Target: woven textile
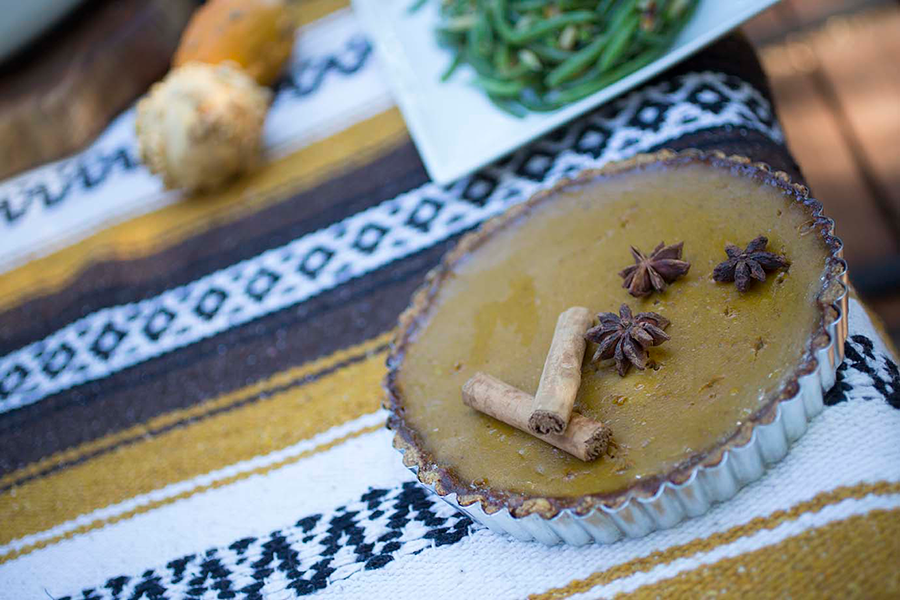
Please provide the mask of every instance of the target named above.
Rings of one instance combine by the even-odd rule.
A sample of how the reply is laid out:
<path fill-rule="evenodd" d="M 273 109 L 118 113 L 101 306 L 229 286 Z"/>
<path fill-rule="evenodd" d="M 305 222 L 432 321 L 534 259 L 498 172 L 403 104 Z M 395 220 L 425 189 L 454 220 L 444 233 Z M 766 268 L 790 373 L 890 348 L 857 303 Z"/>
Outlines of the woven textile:
<path fill-rule="evenodd" d="M 266 165 L 228 189 L 207 197 L 186 199 L 162 189 L 137 161 L 131 110 L 125 113 L 84 153 L 0 183 L 0 598 L 101 599 L 381 597 L 653 597 L 714 595 L 729 597 L 898 596 L 900 587 L 900 371 L 861 304 L 852 299 L 846 358 L 825 409 L 783 461 L 729 502 L 672 529 L 610 546 L 546 548 L 497 536 L 418 487 L 392 448 L 380 402 L 386 350 L 397 316 L 424 275 L 463 233 L 569 174 L 646 150 L 696 147 L 743 154 L 800 177 L 784 143 L 759 66 L 742 38 L 727 38 L 674 70 L 449 187 L 430 184 L 381 75 L 376 57 L 349 9 L 329 0 L 307 2 L 291 71 L 279 87 L 265 132 Z"/>

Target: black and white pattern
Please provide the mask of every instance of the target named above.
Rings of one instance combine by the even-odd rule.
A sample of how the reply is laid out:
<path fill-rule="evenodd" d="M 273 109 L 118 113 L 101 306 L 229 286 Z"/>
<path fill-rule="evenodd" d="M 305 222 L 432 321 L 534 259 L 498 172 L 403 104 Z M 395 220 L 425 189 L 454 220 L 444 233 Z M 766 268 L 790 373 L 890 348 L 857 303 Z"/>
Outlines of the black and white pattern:
<path fill-rule="evenodd" d="M 763 94 L 741 80 L 717 72 L 692 73 L 630 94 L 600 111 L 577 120 L 493 166 L 444 188 L 430 183 L 257 256 L 143 301 L 102 309 L 0 359 L 0 413 L 19 408 L 50 395 L 108 375 L 291 306 L 427 248 L 476 225 L 569 175 L 654 148 L 695 131 L 730 125 L 760 132 L 776 142 L 783 138 Z"/>
<path fill-rule="evenodd" d="M 370 489 L 355 502 L 323 514 L 306 515 L 291 525 L 259 537 L 245 537 L 228 544 L 185 556 L 176 557 L 137 573 L 111 576 L 103 583 L 57 600 L 112 600 L 163 599 L 212 597 L 245 600 L 302 597 L 324 589 L 337 582 L 380 569 L 395 561 L 417 554 L 426 549 L 450 546 L 462 541 L 469 535 L 483 528 L 411 480 L 390 489 Z M 825 401 L 830 406 L 848 401 L 881 402 L 900 409 L 900 377 L 896 363 L 886 354 L 877 350 L 872 338 L 855 332 L 845 346 L 847 358 L 840 369 L 839 382 Z"/>
<path fill-rule="evenodd" d="M 372 47 L 369 41 L 360 33 L 350 35 L 338 51 L 318 56 L 306 56 L 301 54 L 298 60 L 293 62 L 290 69 L 276 86 L 274 102 L 284 102 L 291 98 L 300 98 L 314 94 L 321 88 L 327 77 L 347 77 L 355 75 L 364 67 L 372 54 Z"/>
<path fill-rule="evenodd" d="M 54 167 L 15 179 L 0 187 L 0 231 L 17 226 L 30 211 L 55 208 L 82 192 L 88 192 L 105 184 L 110 177 L 133 170 L 140 165 L 135 140 L 129 136 L 120 142 L 113 144 L 101 143 L 72 159 L 59 162 Z M 273 105 L 282 106 L 298 99 L 309 97 L 320 91 L 329 78 L 354 76 L 365 66 L 372 54 L 371 44 L 357 32 L 349 36 L 337 50 L 319 55 L 303 56 L 293 63 L 289 71 L 277 87 Z M 133 109 L 118 119 L 131 129 L 133 120 Z"/>
<path fill-rule="evenodd" d="M 7 187 L 0 192 L 0 231 L 16 226 L 29 211 L 41 208 L 51 209 L 60 205 L 77 192 L 91 190 L 104 184 L 107 179 L 119 173 L 130 172 L 140 164 L 135 147 L 131 144 L 123 145 L 108 150 L 103 149 L 87 152 L 75 159 L 61 162 L 43 177 L 22 181 L 20 185 Z"/>
<path fill-rule="evenodd" d="M 142 573 L 111 577 L 101 585 L 56 600 L 152 600 L 213 597 L 225 599 L 258 600 L 265 598 L 306 596 L 361 572 L 379 569 L 402 557 L 417 554 L 426 549 L 455 544 L 479 526 L 413 482 L 408 482 L 395 489 L 369 489 L 358 501 L 325 514 L 316 514 L 303 517 L 290 526 L 261 537 L 242 538 L 226 546 L 211 548 L 204 552 L 176 558 L 162 566 L 148 569 Z"/>
<path fill-rule="evenodd" d="M 829 406 L 848 401 L 851 397 L 866 400 L 883 400 L 896 409 L 900 409 L 900 370 L 895 362 L 887 355 L 876 351 L 873 341 L 864 335 L 858 334 L 850 336 L 845 345 L 845 360 L 838 369 L 835 385 L 825 397 L 825 403 Z"/>
<path fill-rule="evenodd" d="M 134 133 L 135 109 L 129 109 L 119 116 L 93 144 L 78 155 L 37 168 L 0 183 L 0 272 L 25 263 L 35 256 L 63 248 L 105 226 L 179 201 L 180 193 L 164 190 L 160 181 L 140 165 Z M 389 108 L 394 103 L 379 74 L 371 46 L 348 11 L 342 11 L 336 17 L 324 20 L 300 32 L 291 67 L 278 87 L 263 133 L 264 151 L 273 158 L 283 156 Z M 317 119 L 303 118 L 316 113 Z"/>

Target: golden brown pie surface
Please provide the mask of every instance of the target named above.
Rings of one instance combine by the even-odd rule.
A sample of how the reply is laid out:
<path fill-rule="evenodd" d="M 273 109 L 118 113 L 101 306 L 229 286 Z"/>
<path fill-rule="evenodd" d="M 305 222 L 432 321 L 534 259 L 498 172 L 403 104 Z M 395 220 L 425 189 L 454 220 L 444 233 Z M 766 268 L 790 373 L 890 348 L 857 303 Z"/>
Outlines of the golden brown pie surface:
<path fill-rule="evenodd" d="M 502 491 L 529 497 L 573 498 L 589 494 L 608 495 L 660 475 L 723 443 L 778 393 L 800 365 L 814 335 L 821 330 L 824 312 L 817 301 L 832 250 L 809 204 L 798 202 L 788 186 L 774 185 L 775 177 L 718 161 L 682 160 L 658 162 L 601 177 L 542 198 L 483 237 L 473 249 L 455 257 L 428 292 L 427 301 L 412 310 L 420 311 L 401 334 L 402 351 L 393 362 L 389 383 L 394 411 L 393 426 L 400 425 L 432 467 L 448 472 L 465 489 Z M 589 343 L 575 409 L 610 426 L 615 444 L 609 455 L 588 464 L 463 405 L 459 388 L 478 370 L 534 394 L 559 313 L 576 304 L 598 312 L 616 312 L 623 302 L 636 311 L 655 311 L 670 320 L 670 341 L 650 349 L 651 367 L 619 377 L 612 363 L 590 364 L 594 346 Z M 617 273 L 632 262 L 629 245 L 648 253 L 662 240 L 668 244 L 684 241 L 684 259 L 691 263 L 690 271 L 664 291 L 639 300 L 629 295 Z M 772 273 L 745 293 L 712 279 L 713 268 L 724 259 L 727 242 L 743 247 L 760 234 L 769 238 L 768 250 L 785 256 L 792 263 L 787 271 Z"/>

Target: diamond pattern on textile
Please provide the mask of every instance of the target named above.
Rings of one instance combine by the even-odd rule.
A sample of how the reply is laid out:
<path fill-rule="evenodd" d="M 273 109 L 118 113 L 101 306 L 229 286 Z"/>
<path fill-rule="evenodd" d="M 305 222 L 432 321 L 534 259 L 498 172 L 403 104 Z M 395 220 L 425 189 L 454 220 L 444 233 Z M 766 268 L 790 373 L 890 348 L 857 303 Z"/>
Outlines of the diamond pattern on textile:
<path fill-rule="evenodd" d="M 164 565 L 148 569 L 139 574 L 111 577 L 104 584 L 58 600 L 117 600 L 123 598 L 202 598 L 206 594 L 242 600 L 259 600 L 290 589 L 290 597 L 305 596 L 326 588 L 334 581 L 348 578 L 356 573 L 383 568 L 398 558 L 418 553 L 428 548 L 455 544 L 480 527 L 414 482 L 408 482 L 394 489 L 370 489 L 356 501 L 325 514 L 307 515 L 289 526 L 260 537 L 243 538 L 228 545 L 173 559 Z"/>

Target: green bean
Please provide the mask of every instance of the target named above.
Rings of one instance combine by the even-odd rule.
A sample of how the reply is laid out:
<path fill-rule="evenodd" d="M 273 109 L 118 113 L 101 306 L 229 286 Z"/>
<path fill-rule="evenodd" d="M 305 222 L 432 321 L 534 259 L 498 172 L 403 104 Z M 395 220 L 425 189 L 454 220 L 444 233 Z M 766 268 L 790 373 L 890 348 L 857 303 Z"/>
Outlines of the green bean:
<path fill-rule="evenodd" d="M 646 31 L 641 25 L 643 15 L 639 0 L 441 0 L 441 22 L 437 33 L 439 42 L 454 52 L 454 60 L 441 75 L 442 80 L 448 79 L 463 62 L 468 64 L 478 73 L 474 81 L 502 111 L 520 117 L 528 111 L 543 112 L 556 110 L 568 103 L 585 97 L 644 66 L 666 51 L 689 18 L 699 0 L 657 0 L 654 22 Z M 425 0 L 411 0 L 417 10 Z"/>
<path fill-rule="evenodd" d="M 519 103 L 525 108 L 534 112 L 551 112 L 559 109 L 564 104 L 547 101 L 543 98 L 532 89 L 526 88 L 518 99 Z"/>
<path fill-rule="evenodd" d="M 484 75 L 490 77 L 494 77 L 497 72 L 493 65 L 489 61 L 479 54 L 474 54 L 466 50 L 467 51 L 461 51 L 464 55 L 464 60 L 472 66 L 479 75 Z"/>
<path fill-rule="evenodd" d="M 511 49 L 506 43 L 500 43 L 494 50 L 493 62 L 495 67 L 502 72 L 507 72 L 512 68 Z"/>
<path fill-rule="evenodd" d="M 480 75 L 473 80 L 474 84 L 482 89 L 487 93 L 494 96 L 502 98 L 513 98 L 519 94 L 524 87 L 521 82 L 500 80 Z"/>
<path fill-rule="evenodd" d="M 596 22 L 597 18 L 593 12 L 587 11 L 572 11 L 571 13 L 559 15 L 546 20 L 534 26 L 530 29 L 520 33 L 516 37 L 515 42 L 521 44 L 529 42 L 539 38 L 547 33 L 563 28 L 568 25 L 573 24 Z"/>
<path fill-rule="evenodd" d="M 601 0 L 598 4 L 596 8 L 596 12 L 602 15 L 606 14 L 617 0 Z"/>
<path fill-rule="evenodd" d="M 499 36 L 497 36 L 495 30 L 491 25 L 490 20 L 485 12 L 481 9 L 479 22 L 480 21 L 483 32 L 484 38 L 489 45 L 492 46 Z M 478 0 L 478 2 L 483 3 L 488 0 Z"/>
<path fill-rule="evenodd" d="M 532 72 L 532 68 L 528 65 L 524 63 L 520 63 L 515 66 L 511 67 L 506 71 L 496 71 L 493 78 L 501 79 L 509 81 L 521 79 Z"/>
<path fill-rule="evenodd" d="M 407 12 L 410 14 L 414 13 L 421 9 L 429 0 L 416 0 L 407 8 Z"/>
<path fill-rule="evenodd" d="M 590 69 L 586 71 L 578 77 L 563 84 L 557 88 L 561 91 L 567 91 L 594 81 L 602 77 L 610 71 L 610 69 L 603 69 L 598 62 Z M 626 62 L 629 62 L 636 57 L 632 56 L 627 58 Z M 646 52 L 650 52 L 653 50 L 651 49 Z"/>
<path fill-rule="evenodd" d="M 448 14 L 464 14 L 470 12 L 473 4 L 466 0 L 452 0 L 443 4 L 442 10 Z"/>
<path fill-rule="evenodd" d="M 524 83 L 520 81 L 511 81 L 493 78 L 481 75 L 475 79 L 476 84 L 490 94 L 500 97 L 508 98 L 517 96 L 525 87 Z"/>
<path fill-rule="evenodd" d="M 505 0 L 489 0 L 490 15 L 498 33 L 508 42 L 515 45 L 521 45 L 537 39 L 549 32 L 562 28 L 569 24 L 592 22 L 597 20 L 597 15 L 590 11 L 574 11 L 547 19 L 523 31 L 517 31 L 505 20 Z"/>
<path fill-rule="evenodd" d="M 548 74 L 544 81 L 549 88 L 553 88 L 570 79 L 576 75 L 588 65 L 597 60 L 606 45 L 608 39 L 608 35 L 600 35 L 587 46 L 573 54 Z"/>
<path fill-rule="evenodd" d="M 596 0 L 557 0 L 556 4 L 559 9 L 564 11 L 569 10 L 577 9 L 594 10 L 597 4 Z"/>
<path fill-rule="evenodd" d="M 559 89 L 563 90 L 580 85 L 588 81 L 591 81 L 602 75 L 605 71 L 604 69 L 600 68 L 599 63 L 595 63 L 591 68 L 582 73 L 577 77 L 559 85 Z"/>
<path fill-rule="evenodd" d="M 671 39 L 670 41 L 674 40 L 693 15 L 695 13 L 698 2 L 689 0 L 688 6 L 679 13 L 676 17 L 672 18 L 668 21 L 671 25 L 669 32 Z"/>
<path fill-rule="evenodd" d="M 598 65 L 595 64 L 594 66 L 577 77 L 558 86 L 559 91 L 564 91 L 581 85 L 587 82 L 592 81 L 604 74 L 604 71 L 600 69 Z"/>
<path fill-rule="evenodd" d="M 553 63 L 559 63 L 565 61 L 575 53 L 542 44 L 532 44 L 529 47 L 539 58 L 546 62 Z"/>
<path fill-rule="evenodd" d="M 639 30 L 638 37 L 642 42 L 652 46 L 658 46 L 670 42 L 671 40 L 670 36 L 667 34 L 656 33 Z"/>
<path fill-rule="evenodd" d="M 560 92 L 555 99 L 559 102 L 566 104 L 582 99 L 600 90 L 647 65 L 657 58 L 663 52 L 655 51 L 642 54 L 622 64 L 618 67 L 598 77 L 592 81 L 588 81 L 580 85 Z"/>
<path fill-rule="evenodd" d="M 449 66 L 445 70 L 442 74 L 440 80 L 445 83 L 452 75 L 463 61 L 463 53 L 457 52 Z"/>
<path fill-rule="evenodd" d="M 476 20 L 470 15 L 465 15 L 446 20 L 443 25 L 437 28 L 437 31 L 441 32 L 454 34 L 467 32 L 473 28 L 476 24 Z"/>
<path fill-rule="evenodd" d="M 490 57 L 469 51 L 461 52 L 464 56 L 464 60 L 474 68 L 479 75 L 489 79 L 508 80 L 518 79 L 530 73 L 531 69 L 528 65 L 520 64 L 512 66 L 509 47 L 501 44 L 496 47 Z"/>
<path fill-rule="evenodd" d="M 468 42 L 470 51 L 485 55 L 489 54 L 492 43 L 492 30 L 487 20 L 483 18 L 479 18 L 468 32 L 469 37 Z"/>
<path fill-rule="evenodd" d="M 608 45 L 604 48 L 599 60 L 600 69 L 605 71 L 622 58 L 628 43 L 634 35 L 639 22 L 639 17 L 636 15 L 630 15 L 619 28 L 613 31 L 612 37 Z"/>
<path fill-rule="evenodd" d="M 639 10 L 637 6 L 637 0 L 620 0 L 612 9 L 604 25 L 604 31 L 612 35 L 616 33 L 623 25 L 630 16 L 634 14 L 639 14 Z"/>
<path fill-rule="evenodd" d="M 540 9 L 551 4 L 553 0 L 520 0 L 516 1 L 514 0 L 509 7 L 514 10 L 522 12 L 531 10 Z"/>
<path fill-rule="evenodd" d="M 691 3 L 687 10 L 682 11 L 680 15 L 673 19 L 669 20 L 670 27 L 663 33 L 645 33 L 643 37 L 650 46 L 657 49 L 667 49 L 674 41 L 692 15 L 697 3 Z"/>
<path fill-rule="evenodd" d="M 675 19 L 681 16 L 686 9 L 689 9 L 685 12 L 691 12 L 695 3 L 688 0 L 673 0 L 673 1 L 666 13 L 667 18 L 671 19 Z"/>
<path fill-rule="evenodd" d="M 516 118 L 523 119 L 528 113 L 520 106 L 507 98 L 498 97 L 490 93 L 487 93 L 488 97 L 494 105 L 504 112 Z"/>
<path fill-rule="evenodd" d="M 465 34 L 455 33 L 437 30 L 436 33 L 436 37 L 439 45 L 450 49 L 456 52 L 458 48 L 462 47 L 465 43 Z"/>

